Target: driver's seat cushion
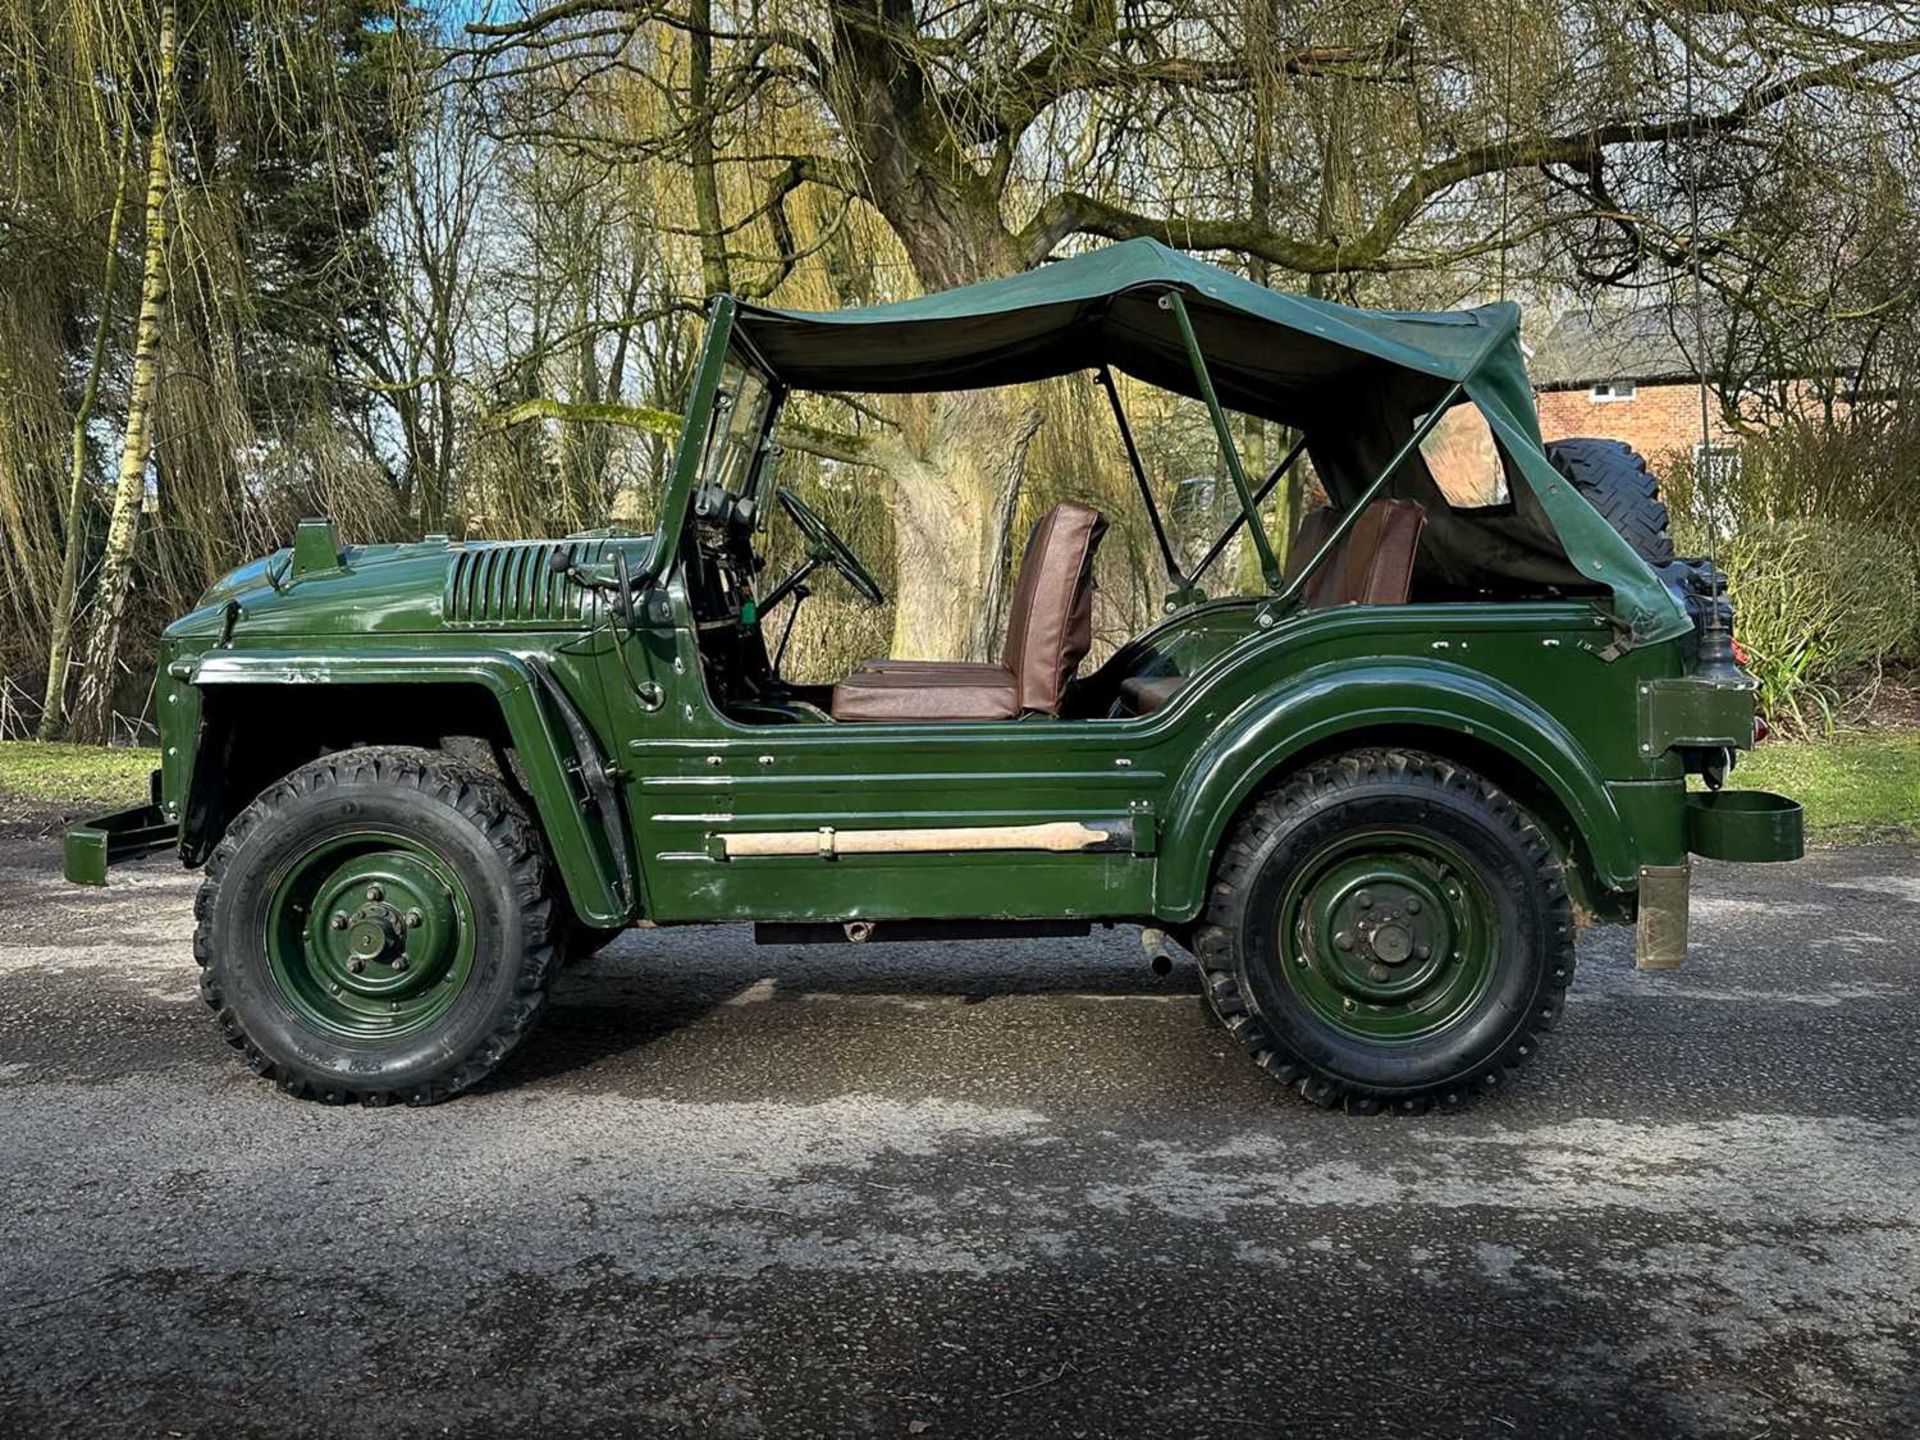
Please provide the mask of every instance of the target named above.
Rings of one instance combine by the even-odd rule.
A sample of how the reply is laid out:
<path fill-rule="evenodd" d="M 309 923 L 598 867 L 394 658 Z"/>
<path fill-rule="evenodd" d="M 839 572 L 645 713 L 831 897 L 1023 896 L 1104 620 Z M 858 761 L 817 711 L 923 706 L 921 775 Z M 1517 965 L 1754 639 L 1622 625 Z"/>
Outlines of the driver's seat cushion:
<path fill-rule="evenodd" d="M 1023 713 L 1057 714 L 1066 686 L 1092 646 L 1093 558 L 1109 522 L 1095 509 L 1077 502 L 1062 502 L 1041 518 L 1031 533 L 1009 609 L 1007 640 L 1001 664 L 885 660 L 865 662 L 833 689 L 833 718 L 845 721 L 987 720 L 1012 719 Z"/>

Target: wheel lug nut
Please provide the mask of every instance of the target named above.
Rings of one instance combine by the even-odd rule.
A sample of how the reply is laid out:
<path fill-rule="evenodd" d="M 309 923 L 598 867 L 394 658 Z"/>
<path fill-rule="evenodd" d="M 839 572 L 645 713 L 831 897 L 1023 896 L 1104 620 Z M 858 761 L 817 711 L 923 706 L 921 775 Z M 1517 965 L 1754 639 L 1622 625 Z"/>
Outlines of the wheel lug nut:
<path fill-rule="evenodd" d="M 422 926 L 424 919 L 422 912 L 416 908 L 407 912 L 405 922 L 408 928 L 418 929 Z"/>
<path fill-rule="evenodd" d="M 1369 967 L 1369 977 L 1376 982 L 1384 982 L 1390 978 L 1391 972 L 1385 965 L 1375 963 Z"/>
<path fill-rule="evenodd" d="M 353 958 L 348 963 L 348 968 L 351 972 L 356 974 L 363 973 L 365 969 L 365 962 L 358 958 Z"/>
<path fill-rule="evenodd" d="M 368 886 L 365 893 L 368 901 L 377 902 L 383 899 L 384 892 L 378 884 Z"/>
<path fill-rule="evenodd" d="M 1431 947 L 1426 944 L 1417 945 L 1415 953 L 1417 959 L 1424 960 L 1430 958 L 1431 954 Z"/>
<path fill-rule="evenodd" d="M 1365 909 L 1370 908 L 1373 902 L 1370 892 L 1363 889 L 1358 892 L 1355 897 L 1355 902 L 1358 908 Z"/>
<path fill-rule="evenodd" d="M 392 968 L 396 971 L 404 971 L 408 969 L 409 963 L 406 956 L 402 955 L 395 958 L 392 962 Z"/>
<path fill-rule="evenodd" d="M 329 929 L 336 931 L 341 931 L 347 929 L 349 922 L 348 917 L 343 913 L 335 913 L 329 920 Z"/>
<path fill-rule="evenodd" d="M 1343 951 L 1350 951 L 1354 948 L 1355 942 L 1352 932 L 1342 931 L 1336 934 L 1334 941 L 1337 948 Z"/>
<path fill-rule="evenodd" d="M 1410 897 L 1406 902 L 1405 909 L 1408 914 L 1417 914 L 1421 908 L 1421 903 L 1417 897 Z"/>
<path fill-rule="evenodd" d="M 1355 1009 L 1355 1003 L 1351 998 L 1343 1000 L 1343 1008 L 1347 1011 L 1351 1011 Z"/>

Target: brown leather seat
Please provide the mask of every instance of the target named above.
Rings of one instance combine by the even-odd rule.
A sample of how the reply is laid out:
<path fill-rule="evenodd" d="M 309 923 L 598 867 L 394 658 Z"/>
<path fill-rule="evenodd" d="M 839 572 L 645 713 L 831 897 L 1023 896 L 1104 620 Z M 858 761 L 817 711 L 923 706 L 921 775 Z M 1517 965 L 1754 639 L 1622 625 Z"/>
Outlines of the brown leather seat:
<path fill-rule="evenodd" d="M 1405 604 L 1409 597 L 1415 555 L 1426 523 L 1425 512 L 1416 502 L 1383 498 L 1372 503 L 1308 584 L 1303 600 L 1308 609 L 1354 604 L 1381 605 Z M 1192 678 L 1183 675 L 1128 676 L 1119 683 L 1118 692 L 1122 713 L 1144 717 L 1166 707 Z M 1341 512 L 1322 506 L 1305 514 L 1288 554 L 1285 577 L 1290 584 L 1330 536 Z"/>
<path fill-rule="evenodd" d="M 1308 584 L 1302 600 L 1309 609 L 1353 604 L 1378 605 L 1406 604 L 1409 596 L 1415 556 L 1426 521 L 1425 511 L 1414 501 L 1382 498 L 1372 503 Z M 1290 584 L 1331 534 L 1341 512 L 1325 506 L 1306 513 L 1287 556 L 1286 579 Z"/>
<path fill-rule="evenodd" d="M 1057 715 L 1064 690 L 1092 644 L 1093 558 L 1108 523 L 1098 511 L 1078 502 L 1063 502 L 1045 514 L 1032 530 L 1010 606 L 1006 646 L 1001 664 L 924 661 L 866 661 L 833 689 L 832 716 L 843 721 L 1009 720 L 1025 712 Z"/>

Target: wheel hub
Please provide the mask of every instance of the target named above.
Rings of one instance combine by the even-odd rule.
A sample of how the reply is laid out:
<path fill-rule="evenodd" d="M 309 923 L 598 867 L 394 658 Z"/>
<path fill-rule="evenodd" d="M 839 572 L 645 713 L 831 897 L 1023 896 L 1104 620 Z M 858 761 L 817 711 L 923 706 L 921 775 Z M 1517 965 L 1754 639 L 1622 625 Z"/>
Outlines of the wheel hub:
<path fill-rule="evenodd" d="M 1451 853 L 1416 837 L 1379 835 L 1347 841 L 1305 865 L 1283 901 L 1281 923 L 1288 942 L 1286 977 L 1324 1016 L 1343 1028 L 1378 1039 L 1408 1037 L 1445 1022 L 1477 987 L 1487 929 L 1484 903 L 1477 883 L 1469 885 Z"/>
<path fill-rule="evenodd" d="M 439 862 L 420 852 L 365 837 L 324 848 L 303 858 L 279 885 L 268 940 L 271 958 L 290 1001 L 329 1028 L 357 1033 L 394 1033 L 428 1021 L 449 1003 L 467 974 L 472 954 L 472 935 L 465 904 Z"/>
<path fill-rule="evenodd" d="M 1410 932 L 1401 925 L 1388 923 L 1378 926 L 1369 937 L 1369 945 L 1376 958 L 1389 965 L 1401 964 L 1413 953 L 1414 943 Z"/>

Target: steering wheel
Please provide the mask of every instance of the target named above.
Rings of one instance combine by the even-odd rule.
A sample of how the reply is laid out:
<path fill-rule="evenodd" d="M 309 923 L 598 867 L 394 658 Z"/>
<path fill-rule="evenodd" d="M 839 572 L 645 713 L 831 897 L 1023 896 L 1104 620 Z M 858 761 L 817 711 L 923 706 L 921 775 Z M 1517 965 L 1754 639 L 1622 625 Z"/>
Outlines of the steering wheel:
<path fill-rule="evenodd" d="M 791 490 L 781 486 L 776 492 L 781 505 L 814 547 L 813 555 L 832 564 L 860 596 L 870 604 L 877 606 L 885 603 L 885 595 L 878 583 L 850 548 L 813 509 L 800 500 Z"/>

